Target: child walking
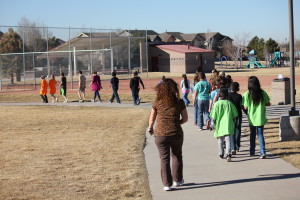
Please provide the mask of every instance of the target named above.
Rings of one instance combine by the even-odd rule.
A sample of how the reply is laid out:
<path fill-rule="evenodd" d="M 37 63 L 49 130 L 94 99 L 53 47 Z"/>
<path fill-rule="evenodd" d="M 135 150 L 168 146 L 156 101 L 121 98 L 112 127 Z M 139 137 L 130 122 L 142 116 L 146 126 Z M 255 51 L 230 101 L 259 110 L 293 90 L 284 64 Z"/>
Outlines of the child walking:
<path fill-rule="evenodd" d="M 64 99 L 63 103 L 67 103 L 68 102 L 68 98 L 66 97 L 67 91 L 67 80 L 65 76 L 64 77 L 64 73 L 61 73 L 61 82 L 59 86 L 60 86 L 60 92 L 62 96 L 63 96 L 65 100 Z"/>
<path fill-rule="evenodd" d="M 182 89 L 183 100 L 184 100 L 186 106 L 189 106 L 190 102 L 188 98 L 188 96 L 190 89 L 190 83 L 189 78 L 188 80 L 186 74 L 183 74 L 182 76 L 183 80 L 182 80 L 180 85 Z"/>
<path fill-rule="evenodd" d="M 40 95 L 43 101 L 43 103 L 48 103 L 47 93 L 47 89 L 48 85 L 46 79 L 45 81 L 45 76 L 41 76 L 41 82 Z"/>
<path fill-rule="evenodd" d="M 56 88 L 57 80 L 56 82 L 55 77 L 56 76 L 52 75 L 50 80 L 49 81 L 50 94 L 52 98 L 52 103 L 57 102 L 58 102 L 58 98 L 55 96 L 56 92 Z"/>
<path fill-rule="evenodd" d="M 270 106 L 270 99 L 267 93 L 263 90 L 261 88 L 259 80 L 256 76 L 251 76 L 248 80 L 248 91 L 244 94 L 242 99 L 242 103 L 244 107 L 247 112 L 250 129 L 250 156 L 255 156 L 255 150 L 256 142 L 255 144 L 256 139 L 256 135 L 258 135 L 258 137 L 260 148 L 260 158 L 265 160 L 266 156 L 265 143 L 263 132 L 264 130 L 264 126 L 267 122 L 268 121 L 266 117 L 266 106 Z"/>
<path fill-rule="evenodd" d="M 231 152 L 230 143 L 231 143 L 230 139 L 230 135 L 234 134 L 234 130 L 235 128 L 234 124 L 234 120 L 238 115 L 237 110 L 233 103 L 228 100 L 227 101 L 228 95 L 228 89 L 226 88 L 221 88 L 220 91 L 220 100 L 216 102 L 214 106 L 210 115 L 211 119 L 215 121 L 215 130 L 214 135 L 218 140 L 219 157 L 222 159 L 224 158 L 224 147 L 223 143 L 225 139 L 226 145 L 225 157 L 228 162 L 232 161 L 231 160 Z"/>
<path fill-rule="evenodd" d="M 113 90 L 113 93 L 111 99 L 109 101 L 110 103 L 114 103 L 113 102 L 116 97 L 117 104 L 120 104 L 121 103 L 118 93 L 119 84 L 119 80 L 116 76 L 116 72 L 112 72 L 112 77 L 110 81 L 112 90 Z"/>
<path fill-rule="evenodd" d="M 242 95 L 241 95 L 238 93 L 239 89 L 239 83 L 237 82 L 232 82 L 230 87 L 231 91 L 228 96 L 228 100 L 229 100 L 234 104 L 236 108 L 238 113 L 238 117 L 235 120 L 235 131 L 233 135 L 231 135 L 231 145 L 232 155 L 236 155 L 236 152 L 238 152 L 240 147 L 241 128 L 242 120 L 242 110 L 244 110 L 243 106 L 242 105 Z"/>

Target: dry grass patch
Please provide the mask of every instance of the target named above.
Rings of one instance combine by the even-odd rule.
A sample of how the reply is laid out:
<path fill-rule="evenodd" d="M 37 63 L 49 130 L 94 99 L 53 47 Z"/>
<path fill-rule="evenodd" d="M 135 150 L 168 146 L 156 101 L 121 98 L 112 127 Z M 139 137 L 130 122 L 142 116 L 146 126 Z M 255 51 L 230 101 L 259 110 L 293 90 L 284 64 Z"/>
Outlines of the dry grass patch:
<path fill-rule="evenodd" d="M 0 137 L 0 175 L 0 193 L 1 199 L 117 199 L 151 199 L 147 174 L 143 152 L 145 137 L 145 130 L 149 113 L 148 109 L 85 107 L 53 106 L 46 107 L 40 106 L 1 106 Z"/>
<path fill-rule="evenodd" d="M 266 148 L 268 152 L 272 153 L 272 154 L 281 158 L 287 162 L 300 169 L 300 141 L 279 141 L 279 119 L 270 119 L 264 128 L 264 135 L 266 144 Z M 245 128 L 245 135 L 249 136 L 249 128 Z"/>

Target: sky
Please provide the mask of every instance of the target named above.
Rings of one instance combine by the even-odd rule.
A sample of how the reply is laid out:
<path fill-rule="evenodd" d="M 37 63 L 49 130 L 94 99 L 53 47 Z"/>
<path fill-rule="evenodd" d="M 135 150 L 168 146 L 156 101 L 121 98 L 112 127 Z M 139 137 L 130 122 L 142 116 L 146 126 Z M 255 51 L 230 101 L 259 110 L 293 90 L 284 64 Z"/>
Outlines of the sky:
<path fill-rule="evenodd" d="M 0 14 L 0 31 L 4 32 L 8 29 L 1 26 L 17 26 L 21 19 L 25 18 L 39 25 L 51 27 L 93 28 L 102 29 L 141 29 L 153 30 L 159 33 L 168 32 L 196 33 L 211 32 L 219 32 L 234 39 L 245 34 L 249 35 L 250 39 L 255 36 L 266 40 L 270 38 L 275 40 L 279 43 L 283 43 L 287 41 L 289 37 L 289 25 L 288 0 L 184 0 L 126 0 L 84 0 L 7 0 L 0 0 L 0 5 L 1 9 Z M 300 0 L 294 0 L 294 32 L 295 38 L 300 39 Z M 58 37 L 54 32 L 54 36 Z"/>

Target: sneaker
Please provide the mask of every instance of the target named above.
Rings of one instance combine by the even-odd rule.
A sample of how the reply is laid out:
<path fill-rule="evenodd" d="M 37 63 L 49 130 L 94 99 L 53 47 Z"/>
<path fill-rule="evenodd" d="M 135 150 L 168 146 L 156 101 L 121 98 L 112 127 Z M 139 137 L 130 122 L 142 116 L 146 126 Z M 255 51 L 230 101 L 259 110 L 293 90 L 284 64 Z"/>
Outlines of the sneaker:
<path fill-rule="evenodd" d="M 224 155 L 222 154 L 218 156 L 221 158 L 219 159 L 223 159 L 224 157 Z"/>
<path fill-rule="evenodd" d="M 166 191 L 171 191 L 171 187 L 169 186 L 164 186 L 164 188 L 162 188 Z"/>
<path fill-rule="evenodd" d="M 207 123 L 206 129 L 209 130 L 210 128 L 210 120 L 208 120 Z"/>
<path fill-rule="evenodd" d="M 201 131 L 204 129 L 201 127 L 199 127 L 198 130 Z"/>
<path fill-rule="evenodd" d="M 110 100 L 108 100 L 109 103 L 114 103 Z"/>
<path fill-rule="evenodd" d="M 173 186 L 176 187 L 182 186 L 184 183 L 184 179 L 183 179 L 179 182 L 173 182 Z"/>
<path fill-rule="evenodd" d="M 82 103 L 83 101 L 84 100 L 79 100 L 79 103 Z"/>
<path fill-rule="evenodd" d="M 137 102 L 137 105 L 139 105 L 141 100 L 141 98 L 139 98 Z"/>
<path fill-rule="evenodd" d="M 91 99 L 91 102 L 95 102 L 95 100 L 93 99 Z"/>
<path fill-rule="evenodd" d="M 266 155 L 264 154 L 260 156 L 260 159 L 265 159 L 266 157 Z"/>
<path fill-rule="evenodd" d="M 236 150 L 232 150 L 231 154 L 232 152 L 232 155 L 236 155 Z"/>
<path fill-rule="evenodd" d="M 227 162 L 231 162 L 231 155 L 227 155 L 226 158 Z"/>

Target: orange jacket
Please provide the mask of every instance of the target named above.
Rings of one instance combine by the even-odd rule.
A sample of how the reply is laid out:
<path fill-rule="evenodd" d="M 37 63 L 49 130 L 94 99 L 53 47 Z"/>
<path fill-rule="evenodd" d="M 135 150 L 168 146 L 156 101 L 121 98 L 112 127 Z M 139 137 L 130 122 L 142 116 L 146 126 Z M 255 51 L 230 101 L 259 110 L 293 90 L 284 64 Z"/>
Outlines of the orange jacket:
<path fill-rule="evenodd" d="M 42 79 L 41 82 L 40 96 L 41 95 L 46 95 L 47 93 L 47 89 L 48 85 L 46 80 Z"/>
<path fill-rule="evenodd" d="M 57 83 L 55 79 L 51 79 L 49 82 L 50 94 L 55 94 L 56 92 L 56 85 Z"/>

